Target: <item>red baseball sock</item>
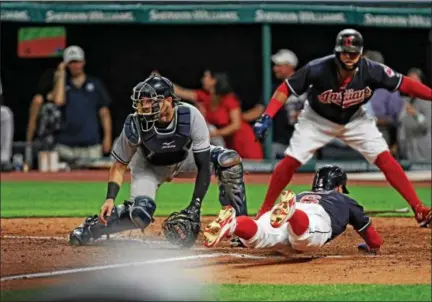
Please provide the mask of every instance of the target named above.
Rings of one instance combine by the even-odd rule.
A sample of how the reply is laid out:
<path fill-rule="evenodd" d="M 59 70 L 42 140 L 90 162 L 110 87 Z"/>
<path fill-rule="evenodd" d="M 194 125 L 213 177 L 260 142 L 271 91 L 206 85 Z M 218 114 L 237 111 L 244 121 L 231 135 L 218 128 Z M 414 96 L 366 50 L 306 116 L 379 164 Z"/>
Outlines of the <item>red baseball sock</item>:
<path fill-rule="evenodd" d="M 304 211 L 297 209 L 296 210 L 293 215 L 288 221 L 291 228 L 294 233 L 298 236 L 303 235 L 301 234 L 305 233 L 308 228 L 309 224 L 309 219 L 307 215 Z"/>
<path fill-rule="evenodd" d="M 272 174 L 270 181 L 269 187 L 267 191 L 265 199 L 257 215 L 259 217 L 266 212 L 268 212 L 274 205 L 278 197 L 291 180 L 295 172 L 301 165 L 301 163 L 292 157 L 286 156 L 276 167 Z"/>
<path fill-rule="evenodd" d="M 422 206 L 422 204 L 413 187 L 402 168 L 400 165 L 388 151 L 380 153 L 375 162 L 375 163 L 385 175 L 387 180 L 404 198 L 411 206 L 415 210 Z"/>
<path fill-rule="evenodd" d="M 234 234 L 243 239 L 248 240 L 252 238 L 257 232 L 258 231 L 258 227 L 256 223 L 252 218 L 245 216 L 241 216 L 236 218 L 237 222 L 236 227 L 234 231 Z"/>

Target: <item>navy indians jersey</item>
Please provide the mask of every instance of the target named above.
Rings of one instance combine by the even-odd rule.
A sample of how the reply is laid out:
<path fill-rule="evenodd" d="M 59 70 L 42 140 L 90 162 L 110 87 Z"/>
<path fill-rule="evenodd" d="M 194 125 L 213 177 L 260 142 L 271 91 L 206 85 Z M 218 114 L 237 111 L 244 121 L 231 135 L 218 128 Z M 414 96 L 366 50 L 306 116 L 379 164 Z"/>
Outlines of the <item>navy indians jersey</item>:
<path fill-rule="evenodd" d="M 384 65 L 364 58 L 360 59 L 356 72 L 350 83 L 345 86 L 341 86 L 338 77 L 338 71 L 334 55 L 330 55 L 310 62 L 299 70 L 291 77 L 285 81 L 291 93 L 297 96 L 302 94 L 308 91 L 308 101 L 313 110 L 323 117 L 337 124 L 347 124 L 362 105 L 366 103 L 371 97 L 375 89 L 382 88 L 392 91 L 398 89 L 403 76 Z"/>
<path fill-rule="evenodd" d="M 334 191 L 307 192 L 303 192 L 297 195 L 297 202 L 302 203 L 314 203 L 322 206 L 331 218 L 332 235 L 331 240 L 344 232 L 348 224 L 352 225 L 356 231 L 363 231 L 370 225 L 371 221 L 369 217 L 365 215 L 364 211 L 362 206 L 358 204 L 355 200 L 342 193 L 332 190 Z"/>

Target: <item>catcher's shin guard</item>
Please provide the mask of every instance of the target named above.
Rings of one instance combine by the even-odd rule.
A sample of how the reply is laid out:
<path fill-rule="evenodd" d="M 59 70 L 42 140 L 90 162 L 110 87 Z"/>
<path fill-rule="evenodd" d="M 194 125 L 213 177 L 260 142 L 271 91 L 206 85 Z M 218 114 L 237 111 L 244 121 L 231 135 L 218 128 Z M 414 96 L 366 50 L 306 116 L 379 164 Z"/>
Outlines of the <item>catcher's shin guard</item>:
<path fill-rule="evenodd" d="M 244 173 L 243 169 L 242 160 L 238 153 L 233 150 L 220 147 L 212 147 L 211 152 L 211 160 L 214 167 L 215 173 L 218 178 L 219 194 L 219 200 L 222 206 L 232 205 L 236 212 L 236 216 L 247 216 L 247 205 L 245 185 L 243 177 Z"/>
<path fill-rule="evenodd" d="M 107 226 L 99 222 L 97 215 L 87 217 L 83 224 L 72 231 L 69 236 L 69 243 L 72 245 L 85 245 L 91 240 L 95 240 L 105 235 L 113 234 L 134 229 L 145 229 L 153 220 L 153 216 L 156 206 L 153 200 L 145 196 L 139 196 L 135 198 L 134 202 L 129 201 L 125 201 L 124 204 L 114 207 L 112 211 L 111 216 L 107 217 Z"/>

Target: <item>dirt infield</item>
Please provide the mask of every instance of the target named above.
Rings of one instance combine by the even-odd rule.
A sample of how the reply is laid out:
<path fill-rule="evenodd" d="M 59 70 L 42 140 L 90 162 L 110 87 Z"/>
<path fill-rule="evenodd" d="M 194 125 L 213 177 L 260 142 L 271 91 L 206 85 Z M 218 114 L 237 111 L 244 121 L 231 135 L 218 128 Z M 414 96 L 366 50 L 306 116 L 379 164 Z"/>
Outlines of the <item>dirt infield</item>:
<path fill-rule="evenodd" d="M 203 270 L 210 271 L 205 276 L 205 282 L 220 283 L 231 283 L 300 284 L 333 284 L 346 283 L 389 284 L 431 284 L 431 229 L 420 229 L 413 218 L 374 218 L 374 224 L 383 237 L 384 243 L 380 256 L 366 256 L 357 251 L 356 246 L 363 240 L 351 229 L 316 253 L 294 254 L 288 251 L 254 250 L 239 248 L 230 248 L 228 241 L 222 242 L 217 249 L 204 249 L 200 238 L 195 249 L 184 252 L 196 255 L 207 255 L 211 258 L 186 261 L 183 269 L 193 275 Z M 161 232 L 161 223 L 164 218 L 160 217 L 144 234 L 138 231 L 129 232 L 125 234 L 127 241 L 115 239 L 84 247 L 70 247 L 66 240 L 67 234 L 75 227 L 82 223 L 83 219 L 71 218 L 1 219 L 1 277 L 25 274 L 57 271 L 67 269 L 112 264 L 114 253 L 118 252 L 117 248 L 133 246 L 144 256 L 159 257 L 163 252 L 167 258 L 175 249 L 163 240 Z M 2 181 L 22 181 L 27 180 L 60 181 L 106 181 L 108 171 L 74 171 L 58 173 L 9 173 L 1 175 Z M 69 277 L 67 276 L 34 279 L 30 278 L 1 282 L 1 290 L 37 287 L 43 285 L 67 281 Z M 246 176 L 246 183 L 268 184 L 269 175 L 251 174 Z M 299 184 L 310 184 L 313 174 L 297 174 L 292 183 Z M 383 181 L 365 182 L 350 182 L 350 184 L 387 185 Z M 202 224 L 206 224 L 215 217 L 203 217 Z M 114 260 L 123 263 L 128 261 L 128 257 Z M 174 182 L 190 182 L 190 179 L 181 179 Z M 430 186 L 429 182 L 416 184 Z"/>
<path fill-rule="evenodd" d="M 189 262 L 184 266 L 185 272 L 195 273 L 202 269 L 209 271 L 206 282 L 225 283 L 318 284 L 357 283 L 380 284 L 431 284 L 431 255 L 430 250 L 431 234 L 430 229 L 419 229 L 413 218 L 375 218 L 374 223 L 386 242 L 379 256 L 365 256 L 356 250 L 357 244 L 361 243 L 361 238 L 351 229 L 316 253 L 293 254 L 287 251 L 283 253 L 269 250 L 250 250 L 242 248 L 229 248 L 228 241 L 222 242 L 219 248 L 211 249 L 202 248 L 200 236 L 195 254 L 223 253 L 216 257 Z M 82 247 L 70 247 L 66 241 L 66 237 L 69 231 L 82 222 L 82 219 L 62 218 L 42 218 L 38 219 L 2 219 L 1 260 L 1 277 L 23 274 L 55 271 L 93 265 L 105 265 L 110 263 L 114 249 L 109 248 L 111 244 L 120 245 L 134 244 L 139 246 L 143 253 L 151 249 L 154 253 L 173 250 L 169 244 L 162 241 L 161 224 L 163 218 L 159 218 L 146 232 L 145 236 L 137 231 L 126 233 L 127 238 L 145 238 L 153 241 L 136 243 L 114 239 L 90 246 Z M 2 290 L 34 287 L 51 283 L 65 281 L 64 277 L 3 281 L 0 286 Z M 243 254 L 241 258 L 232 258 L 231 253 Z M 204 217 L 203 224 L 208 223 L 213 217 Z M 247 259 L 247 256 L 263 256 L 259 259 Z M 24 238 L 30 235 L 34 238 Z M 127 262 L 127 256 L 122 261 Z"/>

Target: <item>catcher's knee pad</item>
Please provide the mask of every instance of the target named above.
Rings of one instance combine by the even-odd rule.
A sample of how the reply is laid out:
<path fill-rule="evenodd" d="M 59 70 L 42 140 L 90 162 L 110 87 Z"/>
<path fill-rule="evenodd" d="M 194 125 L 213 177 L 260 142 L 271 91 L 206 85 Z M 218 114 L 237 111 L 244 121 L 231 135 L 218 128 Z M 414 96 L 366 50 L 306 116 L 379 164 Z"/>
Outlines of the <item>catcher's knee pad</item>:
<path fill-rule="evenodd" d="M 247 206 L 245 186 L 243 177 L 244 173 L 242 162 L 242 159 L 238 153 L 234 150 L 220 147 L 212 148 L 211 154 L 211 158 L 219 184 L 219 199 L 222 206 L 230 205 L 233 206 L 236 211 L 237 216 L 247 215 Z"/>
<path fill-rule="evenodd" d="M 133 205 L 129 209 L 129 215 L 131 220 L 135 226 L 141 229 L 145 229 L 148 225 L 154 221 L 153 216 L 156 209 L 156 205 L 153 199 L 147 196 L 137 196 L 134 200 Z"/>

